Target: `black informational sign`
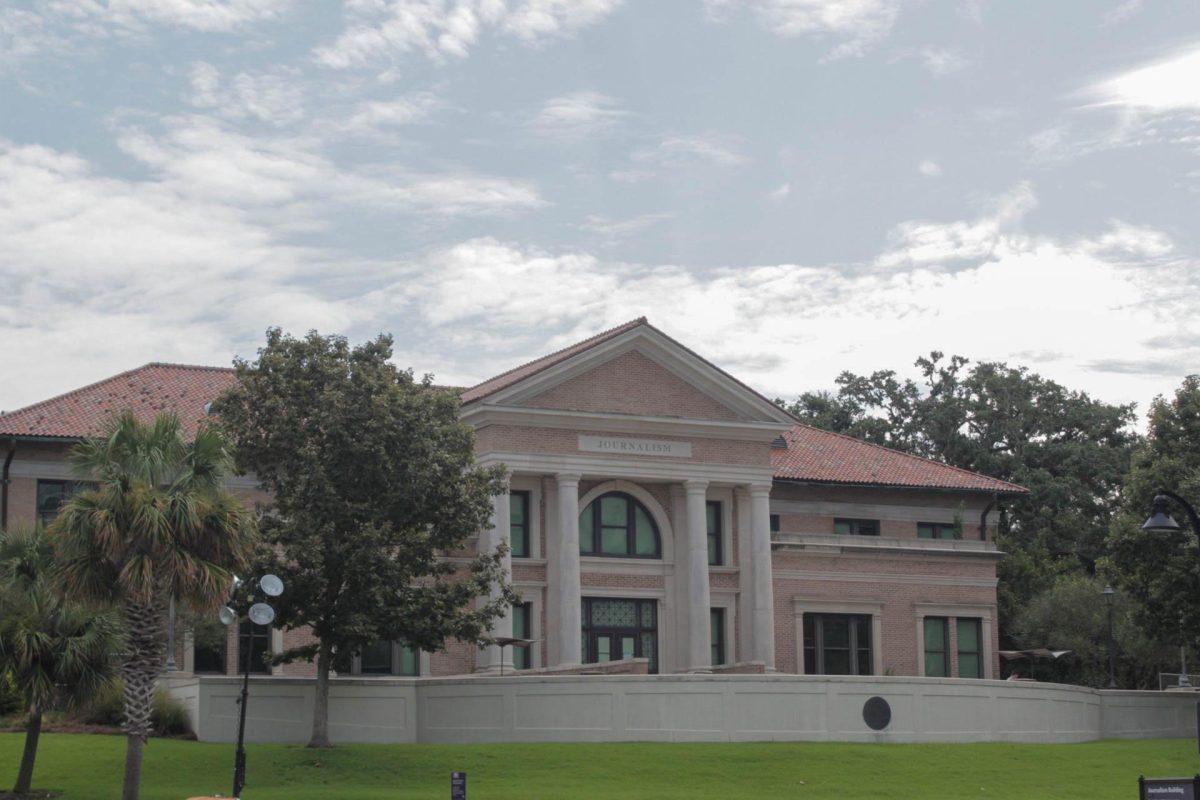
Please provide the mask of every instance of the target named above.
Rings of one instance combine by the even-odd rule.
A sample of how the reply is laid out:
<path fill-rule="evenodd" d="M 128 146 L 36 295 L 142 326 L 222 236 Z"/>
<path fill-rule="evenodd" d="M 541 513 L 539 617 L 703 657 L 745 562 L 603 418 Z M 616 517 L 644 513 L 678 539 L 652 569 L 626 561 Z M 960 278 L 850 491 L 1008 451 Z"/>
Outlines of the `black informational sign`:
<path fill-rule="evenodd" d="M 453 772 L 451 778 L 451 800 L 467 800 L 467 774 L 464 772 Z"/>
<path fill-rule="evenodd" d="M 1200 800 L 1200 775 L 1190 778 L 1139 778 L 1139 800 Z"/>

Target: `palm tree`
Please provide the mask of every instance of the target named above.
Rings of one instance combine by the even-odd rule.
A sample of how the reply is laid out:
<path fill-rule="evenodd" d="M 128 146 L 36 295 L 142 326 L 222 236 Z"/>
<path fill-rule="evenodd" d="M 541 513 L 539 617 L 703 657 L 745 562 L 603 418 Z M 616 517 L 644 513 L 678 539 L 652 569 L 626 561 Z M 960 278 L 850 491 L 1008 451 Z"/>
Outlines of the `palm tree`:
<path fill-rule="evenodd" d="M 11 673 L 28 709 L 25 746 L 13 792 L 20 795 L 30 790 L 44 712 L 58 703 L 73 706 L 94 696 L 111 678 L 111 656 L 117 645 L 117 621 L 112 614 L 99 614 L 62 598 L 54 582 L 54 553 L 41 528 L 0 531 L 0 673 Z"/>
<path fill-rule="evenodd" d="M 173 414 L 159 414 L 152 424 L 142 425 L 128 412 L 112 420 L 102 436 L 83 441 L 72 450 L 71 461 L 81 477 L 96 485 L 68 499 L 48 531 L 60 550 L 60 576 L 67 593 L 114 608 L 121 616 L 126 635 L 119 662 L 124 686 L 124 729 L 127 739 L 123 800 L 138 800 L 144 742 L 151 732 L 150 718 L 155 687 L 164 663 L 166 614 L 171 599 L 199 614 L 216 609 L 228 596 L 234 571 L 245 568 L 254 532 L 254 519 L 238 499 L 223 487 L 234 463 L 224 437 L 213 426 L 202 426 L 191 442 L 186 441 L 179 419 Z"/>

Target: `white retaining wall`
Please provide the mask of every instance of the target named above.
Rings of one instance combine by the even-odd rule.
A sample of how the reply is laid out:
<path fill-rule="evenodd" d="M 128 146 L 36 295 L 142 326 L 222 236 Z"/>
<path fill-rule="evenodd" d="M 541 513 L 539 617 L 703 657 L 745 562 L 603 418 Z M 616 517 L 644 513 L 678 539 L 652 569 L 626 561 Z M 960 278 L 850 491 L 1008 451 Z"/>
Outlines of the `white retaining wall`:
<path fill-rule="evenodd" d="M 336 742 L 486 742 L 823 740 L 877 742 L 1076 742 L 1107 738 L 1166 738 L 1195 736 L 1197 694 L 1169 692 L 1105 691 L 1056 684 L 928 678 L 767 675 L 590 676 L 333 679 L 330 700 L 330 737 Z M 251 678 L 247 741 L 306 742 L 310 731 L 315 685 L 312 679 Z M 188 707 L 200 740 L 229 742 L 235 739 L 240 678 L 206 676 L 170 679 L 166 684 Z M 863 703 L 872 696 L 884 697 L 892 708 L 891 724 L 881 732 L 872 731 L 862 720 Z"/>

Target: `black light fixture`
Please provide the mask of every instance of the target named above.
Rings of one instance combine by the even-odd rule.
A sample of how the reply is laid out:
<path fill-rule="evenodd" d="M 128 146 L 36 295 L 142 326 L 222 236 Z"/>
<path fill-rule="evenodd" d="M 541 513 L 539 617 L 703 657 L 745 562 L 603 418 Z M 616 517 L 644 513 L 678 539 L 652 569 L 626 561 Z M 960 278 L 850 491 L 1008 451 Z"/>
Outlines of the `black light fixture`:
<path fill-rule="evenodd" d="M 1113 598 L 1115 591 L 1111 585 L 1106 585 L 1102 591 L 1106 606 L 1107 618 L 1107 646 L 1108 668 L 1108 689 L 1114 689 L 1119 688 L 1116 679 L 1115 646 L 1113 627 Z"/>
<path fill-rule="evenodd" d="M 1159 493 L 1154 497 L 1152 508 L 1152 514 L 1143 524 L 1142 529 L 1148 532 L 1161 533 L 1173 533 L 1180 530 L 1180 526 L 1168 512 L 1170 497 L 1165 494 Z"/>

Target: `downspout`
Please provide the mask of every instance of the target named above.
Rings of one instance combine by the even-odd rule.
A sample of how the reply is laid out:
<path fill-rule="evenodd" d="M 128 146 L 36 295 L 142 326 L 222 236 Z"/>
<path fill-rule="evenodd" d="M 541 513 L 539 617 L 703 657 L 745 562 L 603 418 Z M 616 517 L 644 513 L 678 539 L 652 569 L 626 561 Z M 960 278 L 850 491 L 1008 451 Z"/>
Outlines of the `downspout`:
<path fill-rule="evenodd" d="M 10 470 L 17 448 L 16 439 L 11 439 L 0 476 L 0 530 L 7 529 L 9 498 Z"/>

